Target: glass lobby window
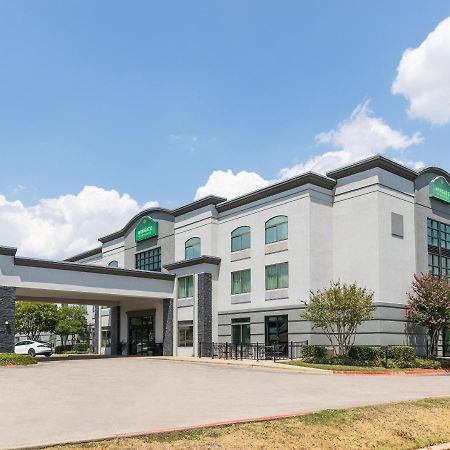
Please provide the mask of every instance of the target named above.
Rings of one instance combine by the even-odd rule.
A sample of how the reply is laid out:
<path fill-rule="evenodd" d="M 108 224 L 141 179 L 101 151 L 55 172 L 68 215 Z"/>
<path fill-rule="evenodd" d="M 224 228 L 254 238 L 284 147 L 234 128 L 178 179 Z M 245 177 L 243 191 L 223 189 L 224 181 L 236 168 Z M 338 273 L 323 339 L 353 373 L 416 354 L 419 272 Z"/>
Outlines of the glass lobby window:
<path fill-rule="evenodd" d="M 427 220 L 428 261 L 428 269 L 430 273 L 437 277 L 444 277 L 450 280 L 450 224 L 443 223 L 429 218 Z"/>
<path fill-rule="evenodd" d="M 102 327 L 101 336 L 101 346 L 104 347 L 111 347 L 111 332 L 110 327 Z"/>
<path fill-rule="evenodd" d="M 135 254 L 135 260 L 136 264 L 135 265 L 136 269 L 152 271 L 161 271 L 161 247 L 156 248 Z"/>
<path fill-rule="evenodd" d="M 250 248 L 250 227 L 246 226 L 241 226 L 232 231 L 231 236 L 231 251 L 233 252 L 242 250 Z"/>
<path fill-rule="evenodd" d="M 193 276 L 185 276 L 187 277 L 182 277 L 178 278 L 178 298 L 190 298 L 194 296 Z"/>
<path fill-rule="evenodd" d="M 178 346 L 181 347 L 192 347 L 193 345 L 193 321 L 179 321 L 178 324 Z"/>
<path fill-rule="evenodd" d="M 192 259 L 201 256 L 201 242 L 200 238 L 196 237 L 190 239 L 185 242 L 185 259 Z"/>
<path fill-rule="evenodd" d="M 288 288 L 288 263 L 287 262 L 266 266 L 265 277 L 265 284 L 266 290 L 278 289 L 283 288 Z"/>
<path fill-rule="evenodd" d="M 274 243 L 274 242 L 286 240 L 288 239 L 288 220 L 287 216 L 276 216 L 267 221 L 265 225 L 265 240 L 266 244 Z"/>
<path fill-rule="evenodd" d="M 233 344 L 250 344 L 250 318 L 242 318 L 240 319 L 232 319 L 231 321 L 232 329 L 232 333 L 231 340 Z"/>
<path fill-rule="evenodd" d="M 245 270 L 237 271 L 231 273 L 231 295 L 238 294 L 247 293 L 251 292 L 251 272 L 250 268 Z"/>
<path fill-rule="evenodd" d="M 115 260 L 111 261 L 109 264 L 108 262 L 108 267 L 113 268 L 117 268 L 119 267 L 118 262 L 117 260 Z"/>

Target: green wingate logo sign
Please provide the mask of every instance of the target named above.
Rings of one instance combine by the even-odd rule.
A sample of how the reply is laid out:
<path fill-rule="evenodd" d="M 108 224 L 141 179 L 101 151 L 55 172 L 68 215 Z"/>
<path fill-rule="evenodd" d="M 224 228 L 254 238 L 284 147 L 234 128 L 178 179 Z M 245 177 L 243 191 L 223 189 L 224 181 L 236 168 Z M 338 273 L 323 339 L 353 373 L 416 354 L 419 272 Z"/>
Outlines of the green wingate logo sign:
<path fill-rule="evenodd" d="M 136 242 L 144 240 L 158 235 L 158 222 L 150 217 L 146 216 L 138 224 L 135 229 L 135 240 Z"/>
<path fill-rule="evenodd" d="M 450 204 L 450 185 L 447 181 L 443 176 L 438 176 L 431 181 L 429 187 L 429 193 L 430 197 L 432 197 Z"/>

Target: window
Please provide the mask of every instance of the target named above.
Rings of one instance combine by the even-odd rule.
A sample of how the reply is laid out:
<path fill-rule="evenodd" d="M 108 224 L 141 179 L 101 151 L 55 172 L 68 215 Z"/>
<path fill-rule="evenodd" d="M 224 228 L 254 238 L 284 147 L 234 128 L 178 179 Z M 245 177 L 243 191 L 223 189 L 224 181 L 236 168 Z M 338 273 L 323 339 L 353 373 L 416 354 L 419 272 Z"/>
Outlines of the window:
<path fill-rule="evenodd" d="M 161 247 L 156 248 L 135 254 L 136 264 L 136 269 L 152 271 L 161 271 Z"/>
<path fill-rule="evenodd" d="M 232 231 L 231 236 L 231 252 L 234 252 L 250 248 L 250 227 L 246 226 L 242 226 Z"/>
<path fill-rule="evenodd" d="M 280 241 L 287 240 L 288 238 L 288 220 L 287 216 L 276 216 L 267 221 L 265 227 L 265 240 L 266 244 L 268 244 Z"/>
<path fill-rule="evenodd" d="M 190 298 L 194 296 L 193 277 L 194 276 L 185 276 L 187 277 L 182 277 L 178 278 L 178 298 Z"/>
<path fill-rule="evenodd" d="M 266 276 L 265 274 L 266 280 L 265 284 L 266 286 L 266 290 L 278 289 L 283 288 L 288 288 L 288 263 L 287 262 L 266 266 Z"/>
<path fill-rule="evenodd" d="M 428 271 L 437 277 L 444 277 L 450 280 L 450 225 L 448 224 L 442 223 L 432 219 L 427 219 L 428 256 Z"/>
<path fill-rule="evenodd" d="M 193 322 L 191 321 L 179 321 L 178 324 L 178 346 L 181 347 L 192 347 L 193 345 Z"/>
<path fill-rule="evenodd" d="M 101 346 L 104 347 L 111 347 L 111 332 L 110 327 L 102 327 L 101 336 Z"/>
<path fill-rule="evenodd" d="M 117 260 L 115 260 L 111 261 L 109 264 L 108 262 L 108 267 L 113 268 L 117 268 L 119 267 L 118 262 Z"/>
<path fill-rule="evenodd" d="M 232 319 L 231 321 L 232 329 L 232 333 L 231 340 L 233 344 L 250 344 L 250 318 L 242 318 L 240 319 Z"/>
<path fill-rule="evenodd" d="M 190 239 L 185 242 L 185 259 L 192 259 L 200 256 L 201 254 L 201 242 L 200 238 L 196 237 Z"/>
<path fill-rule="evenodd" d="M 247 293 L 251 292 L 251 272 L 249 268 L 245 270 L 237 271 L 231 273 L 231 294 L 233 295 L 238 294 Z"/>

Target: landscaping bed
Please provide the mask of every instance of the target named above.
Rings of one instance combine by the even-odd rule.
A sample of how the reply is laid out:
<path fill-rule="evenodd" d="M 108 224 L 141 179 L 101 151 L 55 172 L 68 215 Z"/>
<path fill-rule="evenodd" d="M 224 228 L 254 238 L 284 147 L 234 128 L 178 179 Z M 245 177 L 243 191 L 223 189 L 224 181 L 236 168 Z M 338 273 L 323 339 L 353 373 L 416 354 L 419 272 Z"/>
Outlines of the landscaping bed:
<path fill-rule="evenodd" d="M 350 349 L 348 356 L 334 356 L 323 346 L 308 345 L 303 347 L 303 358 L 299 360 L 287 361 L 284 363 L 306 367 L 310 367 L 341 372 L 349 371 L 376 372 L 414 372 L 439 371 L 450 371 L 450 361 L 442 359 L 417 356 L 413 347 L 405 346 L 391 346 L 386 350 L 380 347 L 354 346 Z"/>
<path fill-rule="evenodd" d="M 37 364 L 37 360 L 29 355 L 22 355 L 11 353 L 0 353 L 0 366 L 5 366 L 30 365 Z"/>
<path fill-rule="evenodd" d="M 54 449 L 70 449 L 91 448 L 109 450 L 138 448 L 143 449 L 194 449 L 198 450 L 215 449 L 279 449 L 283 448 L 336 450 L 361 449 L 414 449 L 442 443 L 450 442 L 450 398 L 442 398 L 342 410 L 326 410 L 319 413 L 268 421 L 231 425 L 130 438 L 123 438 L 64 446 L 50 447 Z"/>

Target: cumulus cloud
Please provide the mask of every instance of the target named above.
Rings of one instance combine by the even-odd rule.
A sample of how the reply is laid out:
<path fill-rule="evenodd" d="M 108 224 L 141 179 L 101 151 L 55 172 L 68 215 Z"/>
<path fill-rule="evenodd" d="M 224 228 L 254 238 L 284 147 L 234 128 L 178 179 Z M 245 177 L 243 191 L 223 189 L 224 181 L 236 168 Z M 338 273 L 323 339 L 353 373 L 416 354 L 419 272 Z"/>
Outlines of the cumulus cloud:
<path fill-rule="evenodd" d="M 225 197 L 226 198 L 234 198 L 251 191 L 259 189 L 268 185 L 269 181 L 266 180 L 258 174 L 254 172 L 241 171 L 235 174 L 230 170 L 225 171 L 221 170 L 216 170 L 211 173 L 205 185 L 198 188 L 196 192 L 195 199 L 201 198 L 211 194 Z"/>
<path fill-rule="evenodd" d="M 427 120 L 434 124 L 444 124 L 450 122 L 450 16 L 437 26 L 417 48 L 407 49 L 403 54 L 397 70 L 397 76 L 392 85 L 392 93 L 403 95 L 409 102 L 408 114 L 412 117 Z"/>
<path fill-rule="evenodd" d="M 411 146 L 419 144 L 424 141 L 421 133 L 415 133 L 410 136 L 392 128 L 381 118 L 374 116 L 370 108 L 370 101 L 368 100 L 360 104 L 354 109 L 349 118 L 339 123 L 335 129 L 317 134 L 315 139 L 318 146 L 326 145 L 330 147 L 328 151 L 314 156 L 299 164 L 281 169 L 273 180 L 266 180 L 258 174 L 253 172 L 239 172 L 235 174 L 230 170 L 225 171 L 217 170 L 210 175 L 206 184 L 198 188 L 195 198 L 200 198 L 209 194 L 221 195 L 228 198 L 232 198 L 268 185 L 268 184 L 311 171 L 324 174 L 329 170 L 343 166 L 376 154 L 380 154 L 390 151 L 399 153 L 395 158 L 400 162 L 415 168 L 423 167 L 422 161 L 412 161 L 404 158 L 403 152 Z"/>
<path fill-rule="evenodd" d="M 120 194 L 114 190 L 107 190 L 93 186 L 85 186 L 77 195 L 64 195 L 57 198 L 41 199 L 36 205 L 26 206 L 20 201 L 10 201 L 4 196 L 0 194 L 0 234 L 2 238 L 2 244 L 18 247 L 18 253 L 27 256 L 35 256 L 44 258 L 57 259 L 69 256 L 89 249 L 99 245 L 98 237 L 120 229 L 137 212 L 148 207 L 157 206 L 157 202 L 151 202 L 141 205 L 127 194 Z"/>

